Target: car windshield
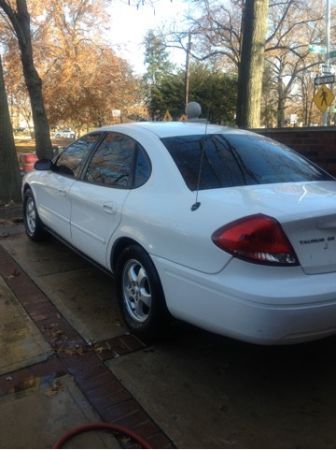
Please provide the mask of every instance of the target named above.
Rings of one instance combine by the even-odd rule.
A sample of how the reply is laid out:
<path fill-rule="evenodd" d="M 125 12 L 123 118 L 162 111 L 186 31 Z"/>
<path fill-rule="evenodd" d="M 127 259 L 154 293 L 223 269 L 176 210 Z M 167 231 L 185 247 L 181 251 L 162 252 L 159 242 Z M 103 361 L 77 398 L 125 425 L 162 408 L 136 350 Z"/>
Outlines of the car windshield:
<path fill-rule="evenodd" d="M 200 190 L 237 186 L 289 182 L 328 180 L 335 180 L 331 176 L 306 159 L 287 147 L 266 137 L 250 134 L 229 133 L 225 134 L 197 135 L 162 138 L 163 143 L 171 155 L 190 190 L 196 190 L 198 185 Z"/>

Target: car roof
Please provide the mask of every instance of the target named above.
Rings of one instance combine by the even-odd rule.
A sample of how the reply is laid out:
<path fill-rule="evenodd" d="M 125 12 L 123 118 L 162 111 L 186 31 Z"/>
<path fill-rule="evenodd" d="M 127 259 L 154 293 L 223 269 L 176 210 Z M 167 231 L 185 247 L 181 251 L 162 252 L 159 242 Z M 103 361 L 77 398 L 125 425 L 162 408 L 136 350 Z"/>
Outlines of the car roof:
<path fill-rule="evenodd" d="M 94 131 L 120 131 L 124 128 L 125 131 L 132 129 L 132 130 L 141 129 L 152 133 L 160 138 L 191 135 L 212 134 L 219 133 L 250 134 L 249 131 L 223 126 L 208 124 L 204 121 L 192 122 L 194 121 L 188 121 L 184 122 L 134 122 L 125 124 L 106 126 L 102 127 Z"/>

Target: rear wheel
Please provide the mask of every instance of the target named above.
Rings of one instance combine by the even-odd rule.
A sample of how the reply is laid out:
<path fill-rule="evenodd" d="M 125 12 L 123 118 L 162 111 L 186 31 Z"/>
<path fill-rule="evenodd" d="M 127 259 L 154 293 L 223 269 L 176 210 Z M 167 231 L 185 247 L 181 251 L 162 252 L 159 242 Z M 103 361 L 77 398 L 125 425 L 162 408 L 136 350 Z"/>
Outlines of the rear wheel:
<path fill-rule="evenodd" d="M 127 325 L 132 332 L 145 339 L 151 339 L 162 335 L 166 328 L 170 316 L 167 309 L 162 288 L 158 274 L 152 261 L 149 256 L 140 246 L 133 245 L 123 250 L 117 262 L 116 270 L 117 278 L 117 285 L 120 309 Z"/>
<path fill-rule="evenodd" d="M 27 189 L 24 194 L 23 211 L 24 224 L 26 233 L 29 238 L 35 241 L 43 240 L 46 236 L 46 232 L 40 219 L 38 214 L 34 197 L 32 191 L 29 189 Z"/>

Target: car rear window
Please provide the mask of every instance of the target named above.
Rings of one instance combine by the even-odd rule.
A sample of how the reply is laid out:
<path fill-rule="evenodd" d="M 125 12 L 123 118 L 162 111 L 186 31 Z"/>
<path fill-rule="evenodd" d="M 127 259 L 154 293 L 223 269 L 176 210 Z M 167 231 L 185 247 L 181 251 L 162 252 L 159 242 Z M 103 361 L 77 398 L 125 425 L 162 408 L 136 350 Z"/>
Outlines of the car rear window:
<path fill-rule="evenodd" d="M 168 150 L 182 175 L 189 189 L 196 190 L 198 185 L 200 190 L 237 186 L 274 183 L 325 180 L 333 180 L 332 177 L 309 161 L 287 147 L 266 137 L 255 135 L 229 133 L 224 135 L 220 134 L 183 136 L 163 138 L 162 142 Z"/>

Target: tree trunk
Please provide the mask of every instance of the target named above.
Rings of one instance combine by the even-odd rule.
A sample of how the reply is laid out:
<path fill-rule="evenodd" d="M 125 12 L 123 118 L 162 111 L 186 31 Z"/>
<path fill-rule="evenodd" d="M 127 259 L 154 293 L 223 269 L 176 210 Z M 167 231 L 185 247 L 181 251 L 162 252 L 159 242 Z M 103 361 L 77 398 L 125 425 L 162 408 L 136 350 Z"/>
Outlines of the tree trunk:
<path fill-rule="evenodd" d="M 20 191 L 21 181 L 19 171 L 19 167 L 17 158 L 15 145 L 7 98 L 4 81 L 1 57 L 0 55 L 0 158 L 1 162 L 0 167 L 0 201 L 6 203 L 10 201 L 19 202 L 20 200 Z"/>
<path fill-rule="evenodd" d="M 50 138 L 50 133 L 49 126 L 44 106 L 42 91 L 42 81 L 38 74 L 34 65 L 30 26 L 30 17 L 27 8 L 26 0 L 17 0 L 17 18 L 23 35 L 18 35 L 18 41 L 21 52 L 21 58 L 26 85 L 29 93 L 33 117 L 36 146 L 36 153 L 39 158 L 52 158 L 52 146 Z"/>
<path fill-rule="evenodd" d="M 42 82 L 35 68 L 33 58 L 33 51 L 31 39 L 30 21 L 30 17 L 28 12 L 26 0 L 16 0 L 16 12 L 7 0 L 0 0 L 0 5 L 10 21 L 14 29 L 19 45 L 24 76 L 30 99 L 34 125 L 36 148 L 36 153 L 39 158 L 51 158 L 52 154 L 52 146 L 50 138 L 49 126 L 44 106 L 42 91 Z"/>
<path fill-rule="evenodd" d="M 239 127 L 248 128 L 256 128 L 260 126 L 261 95 L 262 91 L 262 82 L 264 63 L 264 54 L 265 40 L 267 28 L 268 4 L 268 0 L 246 0 L 244 7 L 242 25 L 242 47 L 239 67 L 238 84 L 237 119 L 237 123 Z"/>

